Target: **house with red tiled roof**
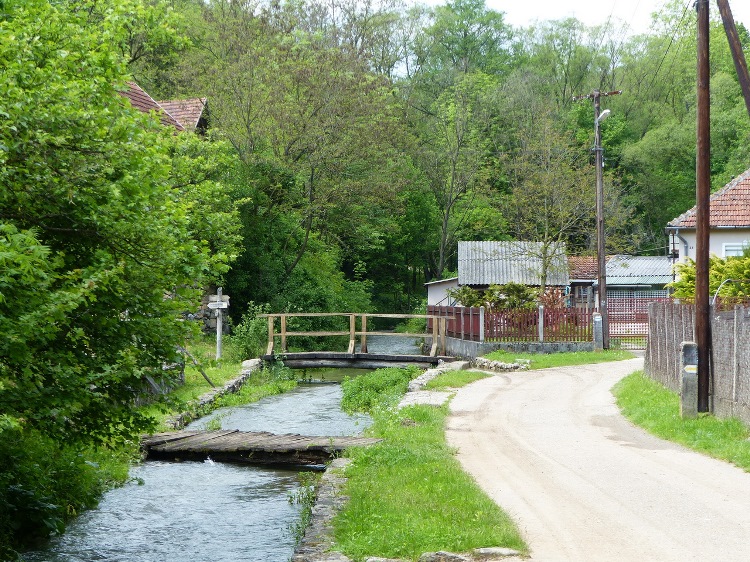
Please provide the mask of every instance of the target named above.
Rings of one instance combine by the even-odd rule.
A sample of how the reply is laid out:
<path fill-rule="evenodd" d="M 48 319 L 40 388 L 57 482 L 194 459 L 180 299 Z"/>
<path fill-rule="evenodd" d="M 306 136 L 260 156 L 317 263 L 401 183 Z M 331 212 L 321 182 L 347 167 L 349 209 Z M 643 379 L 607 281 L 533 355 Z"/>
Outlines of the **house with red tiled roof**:
<path fill-rule="evenodd" d="M 132 107 L 145 113 L 155 113 L 159 117 L 161 124 L 167 127 L 172 127 L 178 131 L 186 131 L 204 133 L 207 128 L 208 120 L 207 102 L 206 98 L 195 98 L 183 100 L 156 101 L 135 82 L 126 82 L 127 89 L 120 91 L 121 95 L 129 100 Z"/>
<path fill-rule="evenodd" d="M 173 117 L 183 126 L 185 130 L 201 133 L 205 132 L 208 126 L 208 119 L 207 98 L 190 98 L 192 99 L 159 101 L 157 102 L 167 113 Z"/>
<path fill-rule="evenodd" d="M 569 304 L 571 307 L 591 309 L 595 308 L 596 301 L 595 296 L 595 287 L 598 281 L 598 258 L 595 256 L 569 256 L 568 258 L 570 287 L 569 292 Z"/>
<path fill-rule="evenodd" d="M 750 247 L 750 168 L 738 177 L 734 179 L 710 197 L 710 223 L 709 252 L 719 257 L 726 257 L 742 255 L 744 250 Z M 684 261 L 689 258 L 695 259 L 696 233 L 696 206 L 689 210 L 667 224 L 666 231 L 670 239 L 671 256 L 677 261 Z"/>
<path fill-rule="evenodd" d="M 139 86 L 134 81 L 125 82 L 128 88 L 119 92 L 122 96 L 129 100 L 132 107 L 145 113 L 154 113 L 159 116 L 160 121 L 164 126 L 173 127 L 178 131 L 182 131 L 186 128 Z"/>

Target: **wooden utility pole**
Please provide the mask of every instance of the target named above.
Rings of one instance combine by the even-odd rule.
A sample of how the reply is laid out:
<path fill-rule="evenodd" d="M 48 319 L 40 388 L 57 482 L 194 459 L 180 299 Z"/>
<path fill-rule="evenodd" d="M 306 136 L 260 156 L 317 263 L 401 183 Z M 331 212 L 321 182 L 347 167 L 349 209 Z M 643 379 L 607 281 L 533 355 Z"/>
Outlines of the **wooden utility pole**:
<path fill-rule="evenodd" d="M 597 243 L 598 278 L 597 302 L 602 324 L 602 349 L 609 349 L 610 345 L 607 302 L 606 265 L 605 226 L 604 219 L 603 168 L 603 149 L 601 143 L 601 135 L 600 122 L 610 112 L 601 113 L 600 98 L 604 96 L 619 95 L 623 91 L 601 92 L 595 89 L 591 94 L 574 97 L 574 101 L 585 99 L 592 99 L 594 103 L 595 144 L 594 148 L 595 154 L 596 180 L 596 221 Z"/>
<path fill-rule="evenodd" d="M 698 349 L 698 412 L 709 412 L 711 331 L 710 320 L 709 285 L 710 179 L 710 77 L 709 54 L 709 0 L 697 0 L 697 130 L 696 165 L 696 305 L 695 338 Z"/>
<path fill-rule="evenodd" d="M 750 76 L 741 43 L 738 34 L 734 19 L 729 5 L 728 0 L 717 0 L 717 2 L 721 15 L 734 61 L 735 67 L 742 90 L 749 116 L 750 114 Z"/>

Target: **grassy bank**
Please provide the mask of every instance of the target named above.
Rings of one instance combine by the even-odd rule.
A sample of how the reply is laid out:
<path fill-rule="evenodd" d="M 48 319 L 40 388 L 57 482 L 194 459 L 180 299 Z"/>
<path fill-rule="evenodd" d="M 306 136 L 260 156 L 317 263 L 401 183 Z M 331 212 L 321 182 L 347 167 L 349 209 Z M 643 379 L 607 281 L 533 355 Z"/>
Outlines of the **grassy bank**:
<path fill-rule="evenodd" d="M 609 350 L 597 352 L 569 352 L 544 354 L 530 353 L 521 353 L 502 351 L 495 351 L 483 356 L 487 359 L 509 363 L 513 363 L 518 359 L 528 360 L 530 363 L 530 369 L 538 369 L 589 364 L 624 360 L 633 358 L 634 356 L 631 352 L 624 350 Z"/>
<path fill-rule="evenodd" d="M 658 437 L 678 443 L 694 450 L 735 464 L 750 473 L 750 429 L 737 419 L 721 419 L 708 415 L 701 415 L 696 419 L 681 419 L 679 408 L 679 396 L 646 376 L 640 371 L 623 378 L 612 390 L 623 413 L 630 420 Z"/>
<path fill-rule="evenodd" d="M 385 406 L 394 403 L 394 394 L 388 390 L 373 392 L 373 387 L 381 388 L 386 379 L 403 388 L 403 378 L 395 374 L 396 369 L 387 369 L 357 378 L 357 385 L 344 385 L 345 403 L 360 404 L 375 417 L 371 435 L 383 438 L 383 442 L 373 447 L 351 451 L 353 465 L 346 471 L 349 478 L 346 493 L 352 498 L 335 520 L 335 548 L 355 560 L 362 560 L 369 555 L 416 560 L 423 552 L 444 550 L 463 552 L 477 547 L 504 546 L 524 551 L 526 547 L 512 521 L 474 482 L 462 469 L 445 441 L 444 430 L 448 407 L 414 406 L 397 411 Z M 452 379 L 439 384 L 458 386 L 460 381 Z M 371 398 L 378 395 L 387 397 L 385 403 Z M 372 377 L 372 385 L 367 384 L 367 377 Z"/>

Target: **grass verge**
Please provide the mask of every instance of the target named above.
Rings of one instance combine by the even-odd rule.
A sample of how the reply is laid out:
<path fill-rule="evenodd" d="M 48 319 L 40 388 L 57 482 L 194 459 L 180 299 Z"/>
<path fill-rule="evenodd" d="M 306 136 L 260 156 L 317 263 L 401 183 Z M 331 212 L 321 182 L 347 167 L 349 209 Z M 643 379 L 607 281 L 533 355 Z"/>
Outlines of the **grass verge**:
<path fill-rule="evenodd" d="M 491 360 L 512 363 L 519 359 L 530 360 L 530 369 L 542 369 L 546 368 L 590 364 L 623 360 L 630 359 L 635 356 L 630 352 L 625 350 L 611 350 L 596 352 L 569 352 L 542 354 L 532 353 L 518 353 L 498 350 L 485 355 L 484 357 Z"/>
<path fill-rule="evenodd" d="M 459 388 L 476 381 L 493 375 L 485 372 L 462 370 L 454 370 L 445 372 L 431 380 L 425 386 L 425 390 L 447 390 Z"/>
<path fill-rule="evenodd" d="M 616 384 L 613 390 L 617 403 L 624 415 L 634 423 L 661 438 L 678 443 L 694 450 L 734 464 L 750 473 L 750 430 L 739 419 L 721 419 L 708 415 L 701 415 L 696 419 L 681 419 L 679 396 L 646 376 L 643 372 L 639 371 L 624 378 Z"/>
<path fill-rule="evenodd" d="M 395 411 L 384 404 L 367 401 L 367 407 L 375 421 L 369 433 L 384 440 L 373 447 L 350 450 L 349 455 L 354 461 L 347 470 L 348 481 L 346 492 L 350 500 L 334 521 L 335 548 L 357 561 L 374 556 L 416 560 L 423 552 L 443 550 L 465 552 L 477 547 L 502 546 L 523 551 L 527 548 L 513 522 L 475 483 L 462 469 L 445 441 L 444 430 L 448 407 L 414 406 Z M 355 390 L 369 396 L 368 383 L 363 379 Z M 375 374 L 373 385 L 382 385 L 383 376 Z M 459 381 L 451 380 L 450 385 L 455 386 Z M 393 396 L 387 393 L 390 404 Z M 361 403 L 354 398 L 351 403 Z"/>

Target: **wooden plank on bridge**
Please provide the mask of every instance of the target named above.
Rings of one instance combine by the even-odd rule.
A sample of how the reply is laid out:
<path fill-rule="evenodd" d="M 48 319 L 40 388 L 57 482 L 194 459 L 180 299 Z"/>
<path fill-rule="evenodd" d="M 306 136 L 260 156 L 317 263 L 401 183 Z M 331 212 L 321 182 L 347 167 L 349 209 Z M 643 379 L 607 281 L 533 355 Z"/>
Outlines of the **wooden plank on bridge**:
<path fill-rule="evenodd" d="M 244 432 L 236 430 L 202 431 L 181 431 L 155 434 L 142 438 L 142 446 L 148 458 L 175 460 L 202 460 L 209 458 L 219 461 L 242 462 L 264 465 L 320 466 L 349 447 L 360 446 L 369 446 L 381 441 L 375 438 L 330 436 L 304 436 L 296 434 L 274 434 L 266 432 Z"/>

